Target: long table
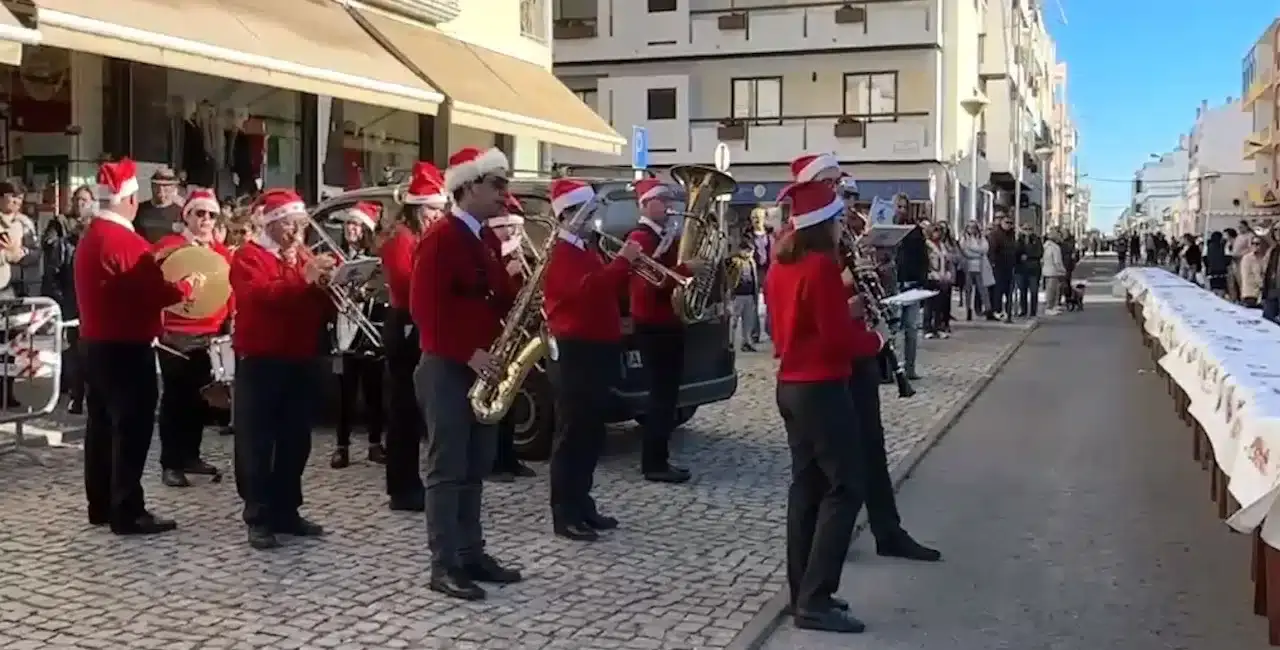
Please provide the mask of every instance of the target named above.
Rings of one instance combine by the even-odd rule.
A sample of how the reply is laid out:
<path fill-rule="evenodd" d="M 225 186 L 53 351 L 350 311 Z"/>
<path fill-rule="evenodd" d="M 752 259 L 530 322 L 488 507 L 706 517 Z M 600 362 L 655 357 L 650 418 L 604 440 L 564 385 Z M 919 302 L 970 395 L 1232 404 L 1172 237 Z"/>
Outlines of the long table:
<path fill-rule="evenodd" d="M 1218 506 L 1218 513 L 1234 531 L 1254 535 L 1253 579 L 1255 587 L 1255 613 L 1269 618 L 1269 640 L 1273 646 L 1280 645 L 1280 531 L 1280 371 L 1280 327 L 1262 318 L 1261 311 L 1237 306 L 1172 273 L 1156 267 L 1131 267 L 1116 275 L 1114 287 L 1141 328 L 1144 339 L 1172 396 L 1178 413 L 1192 430 L 1192 455 L 1210 474 L 1210 494 Z"/>

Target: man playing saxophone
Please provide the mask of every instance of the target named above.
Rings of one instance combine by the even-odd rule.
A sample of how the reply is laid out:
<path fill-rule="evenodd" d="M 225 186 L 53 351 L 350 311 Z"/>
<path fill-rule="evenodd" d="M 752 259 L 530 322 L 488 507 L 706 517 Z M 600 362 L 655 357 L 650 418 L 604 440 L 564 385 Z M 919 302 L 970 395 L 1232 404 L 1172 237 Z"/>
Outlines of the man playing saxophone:
<path fill-rule="evenodd" d="M 521 264 L 523 271 L 516 279 L 518 286 L 528 280 L 527 273 L 536 266 L 537 260 L 528 255 L 525 247 L 523 206 L 515 196 L 508 193 L 504 203 L 503 214 L 487 220 L 486 225 L 501 243 L 501 254 L 504 264 L 514 262 Z M 515 429 L 517 413 L 509 411 L 497 425 L 497 441 L 491 479 L 500 482 L 510 482 L 518 477 L 527 478 L 535 476 L 536 472 L 521 461 L 517 454 L 515 446 Z"/>
<path fill-rule="evenodd" d="M 422 356 L 414 375 L 415 391 L 427 425 L 426 516 L 432 562 L 429 589 L 465 600 L 482 600 L 487 594 L 476 582 L 506 584 L 522 580 L 520 572 L 504 567 L 485 551 L 481 515 L 483 480 L 492 469 L 496 440 L 496 428 L 478 423 L 467 396 L 478 375 L 497 376 L 504 370 L 488 350 L 502 330 L 502 321 L 511 307 L 517 292 L 511 276 L 521 272 L 519 263 L 502 264 L 499 241 L 483 227 L 484 221 L 502 213 L 508 184 L 509 161 L 500 150 L 464 148 L 450 157 L 443 184 L 452 197 L 450 215 L 430 225 L 418 247 L 411 277 L 410 314 L 419 331 Z"/>
<path fill-rule="evenodd" d="M 389 379 L 389 415 L 385 441 L 386 451 L 385 479 L 390 509 L 394 511 L 422 512 L 425 507 L 424 487 L 419 468 L 420 444 L 425 428 L 414 390 L 413 375 L 420 358 L 419 337 L 410 315 L 410 287 L 414 253 L 428 226 L 444 217 L 448 201 L 443 185 L 443 175 L 429 161 L 415 164 L 408 188 L 402 199 L 403 205 L 393 227 L 393 232 L 383 244 L 379 252 L 388 288 L 389 306 L 383 329 L 383 340 Z"/>
<path fill-rule="evenodd" d="M 668 280 L 658 286 L 637 275 L 630 279 L 630 314 L 643 365 L 648 371 L 650 379 L 648 402 L 644 417 L 641 468 L 645 480 L 667 483 L 684 483 L 691 479 L 690 471 L 670 463 L 670 439 L 676 424 L 676 411 L 683 371 L 684 351 L 684 330 L 672 304 L 673 281 Z M 644 179 L 634 183 L 641 216 L 638 225 L 626 239 L 639 245 L 642 253 L 670 269 L 677 264 L 678 234 L 670 221 L 668 203 L 672 197 L 671 187 L 656 179 Z"/>
<path fill-rule="evenodd" d="M 603 405 L 609 401 L 609 388 L 616 384 L 622 340 L 620 301 L 625 294 L 632 261 L 640 254 L 640 243 L 628 240 L 608 264 L 585 226 L 590 208 L 581 208 L 596 198 L 591 185 L 576 179 L 558 179 L 549 186 L 553 212 L 563 224 L 553 236 L 558 238 L 546 263 L 544 286 L 544 308 L 552 353 L 550 377 L 555 389 L 557 422 L 550 468 L 550 494 L 554 534 L 574 541 L 595 541 L 599 531 L 615 528 L 618 520 L 601 514 L 591 494 L 594 472 L 602 452 L 606 432 Z"/>

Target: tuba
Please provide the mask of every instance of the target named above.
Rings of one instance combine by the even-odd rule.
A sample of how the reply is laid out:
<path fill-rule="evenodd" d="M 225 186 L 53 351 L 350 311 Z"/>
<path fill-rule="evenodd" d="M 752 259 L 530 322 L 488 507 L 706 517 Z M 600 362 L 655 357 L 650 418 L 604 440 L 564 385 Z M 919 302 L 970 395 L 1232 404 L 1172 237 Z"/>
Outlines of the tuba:
<path fill-rule="evenodd" d="M 735 190 L 736 182 L 731 176 L 714 168 L 697 165 L 677 165 L 670 170 L 671 177 L 687 194 L 688 198 L 677 256 L 677 264 L 690 268 L 692 281 L 675 289 L 672 294 L 673 307 L 684 323 L 691 324 L 706 320 L 710 315 L 710 307 L 715 298 L 716 283 L 728 253 L 729 242 L 722 216 L 714 203 L 718 198 Z"/>
<path fill-rule="evenodd" d="M 502 420 L 511 407 L 525 378 L 546 355 L 551 346 L 545 331 L 545 321 L 542 309 L 542 286 L 547 266 L 546 262 L 559 238 L 553 229 L 546 237 L 538 251 L 536 267 L 525 278 L 524 283 L 504 321 L 503 330 L 488 350 L 502 369 L 497 376 L 478 376 L 469 391 L 467 397 L 477 421 L 483 424 L 494 424 Z M 574 232 L 582 231 L 588 217 L 595 209 L 597 202 L 593 200 L 584 203 L 564 225 L 565 229 Z"/>

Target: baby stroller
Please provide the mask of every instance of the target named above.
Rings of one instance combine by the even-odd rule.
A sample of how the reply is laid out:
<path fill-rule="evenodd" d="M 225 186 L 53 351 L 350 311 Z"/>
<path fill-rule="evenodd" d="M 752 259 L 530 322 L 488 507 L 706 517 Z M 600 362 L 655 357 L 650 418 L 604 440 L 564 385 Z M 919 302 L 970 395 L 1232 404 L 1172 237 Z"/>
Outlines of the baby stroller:
<path fill-rule="evenodd" d="M 1062 300 L 1066 311 L 1082 311 L 1084 306 L 1084 297 L 1086 285 L 1082 282 L 1078 282 L 1073 286 L 1069 284 L 1063 287 L 1064 294 Z"/>

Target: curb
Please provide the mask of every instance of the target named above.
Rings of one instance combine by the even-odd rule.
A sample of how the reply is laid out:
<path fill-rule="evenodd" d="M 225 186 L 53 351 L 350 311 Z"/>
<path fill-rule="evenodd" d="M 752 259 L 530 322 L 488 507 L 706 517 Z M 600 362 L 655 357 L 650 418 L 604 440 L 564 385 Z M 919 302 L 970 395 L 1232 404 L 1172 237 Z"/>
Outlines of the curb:
<path fill-rule="evenodd" d="M 925 435 L 890 472 L 893 485 L 896 491 L 936 443 L 946 434 L 1009 361 L 1021 348 L 1040 325 L 1039 319 L 1032 321 L 1011 346 L 996 359 L 989 371 L 978 379 L 943 417 Z M 771 598 L 760 612 L 755 615 L 727 647 L 726 650 L 759 650 L 781 623 L 787 599 L 785 591 L 780 591 Z M 861 509 L 854 535 L 855 540 L 866 527 L 866 507 Z"/>

